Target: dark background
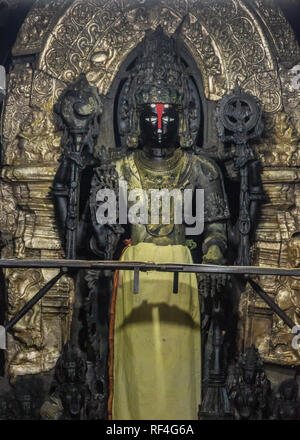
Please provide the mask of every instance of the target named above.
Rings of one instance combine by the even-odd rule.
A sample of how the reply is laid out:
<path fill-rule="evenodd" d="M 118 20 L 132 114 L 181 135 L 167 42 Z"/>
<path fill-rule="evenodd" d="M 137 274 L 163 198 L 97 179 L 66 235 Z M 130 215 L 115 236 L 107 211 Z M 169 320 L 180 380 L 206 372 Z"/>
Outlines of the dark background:
<path fill-rule="evenodd" d="M 27 13 L 34 2 L 33 0 L 10 1 L 11 6 L 8 6 L 8 1 L 4 0 L 0 0 L 0 64 L 8 66 L 10 62 L 10 53 L 18 32 Z M 297 39 L 300 44 L 300 0 L 277 0 L 278 5 L 280 6 L 284 14 L 294 30 Z"/>

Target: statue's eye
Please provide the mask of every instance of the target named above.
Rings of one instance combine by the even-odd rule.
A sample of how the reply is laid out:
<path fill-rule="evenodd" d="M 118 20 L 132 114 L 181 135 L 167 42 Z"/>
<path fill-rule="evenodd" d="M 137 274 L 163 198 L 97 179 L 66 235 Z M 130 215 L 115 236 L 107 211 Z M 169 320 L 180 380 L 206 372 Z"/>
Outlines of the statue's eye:
<path fill-rule="evenodd" d="M 152 123 L 157 121 L 157 117 L 154 116 L 152 117 L 145 118 L 146 121 L 151 122 L 152 122 Z"/>
<path fill-rule="evenodd" d="M 162 116 L 162 120 L 165 122 L 173 122 L 174 120 L 175 119 L 168 116 L 164 116 L 163 118 Z"/>

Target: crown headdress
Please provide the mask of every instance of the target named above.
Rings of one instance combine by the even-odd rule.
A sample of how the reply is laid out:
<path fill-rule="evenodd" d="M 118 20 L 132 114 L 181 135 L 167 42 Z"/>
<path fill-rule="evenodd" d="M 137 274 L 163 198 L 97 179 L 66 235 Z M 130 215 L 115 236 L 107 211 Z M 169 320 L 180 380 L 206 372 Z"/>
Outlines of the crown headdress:
<path fill-rule="evenodd" d="M 258 370 L 256 371 L 261 371 L 263 367 L 263 362 L 260 356 L 257 348 L 252 344 L 251 346 L 247 348 L 245 352 L 241 356 L 240 364 L 243 368 L 244 370 L 253 371 Z"/>
<path fill-rule="evenodd" d="M 143 52 L 137 63 L 133 72 L 134 82 L 133 86 L 134 90 L 136 105 L 141 105 L 149 103 L 165 103 L 182 105 L 184 94 L 184 88 L 187 84 L 182 63 L 176 52 L 175 45 L 175 41 L 165 35 L 162 28 L 158 27 L 155 31 L 147 35 L 144 41 Z"/>

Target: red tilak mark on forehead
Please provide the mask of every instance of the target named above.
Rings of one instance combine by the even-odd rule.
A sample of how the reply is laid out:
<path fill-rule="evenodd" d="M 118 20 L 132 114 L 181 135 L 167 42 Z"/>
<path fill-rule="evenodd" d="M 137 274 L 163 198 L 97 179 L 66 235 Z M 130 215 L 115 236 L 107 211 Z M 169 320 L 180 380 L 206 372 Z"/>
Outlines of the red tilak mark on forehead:
<path fill-rule="evenodd" d="M 158 129 L 161 129 L 162 127 L 162 117 L 164 106 L 164 104 L 156 104 L 156 110 L 158 118 Z"/>

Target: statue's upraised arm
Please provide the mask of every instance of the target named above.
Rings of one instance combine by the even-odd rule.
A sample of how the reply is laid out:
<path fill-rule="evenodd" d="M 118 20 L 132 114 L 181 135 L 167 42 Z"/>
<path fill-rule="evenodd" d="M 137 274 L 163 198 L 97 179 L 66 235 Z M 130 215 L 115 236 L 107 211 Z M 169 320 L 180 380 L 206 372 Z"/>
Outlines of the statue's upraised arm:
<path fill-rule="evenodd" d="M 61 163 L 58 169 L 54 180 L 53 189 L 54 201 L 59 228 L 64 241 L 65 249 L 67 258 L 72 259 L 76 258 L 78 245 L 79 215 L 79 205 L 80 193 L 81 173 L 84 167 L 90 162 L 94 162 L 93 151 L 95 139 L 99 131 L 99 123 L 102 112 L 102 102 L 95 87 L 91 87 L 83 73 L 61 93 L 57 102 L 54 107 L 59 119 L 59 125 L 63 132 L 62 143 L 63 151 Z"/>

